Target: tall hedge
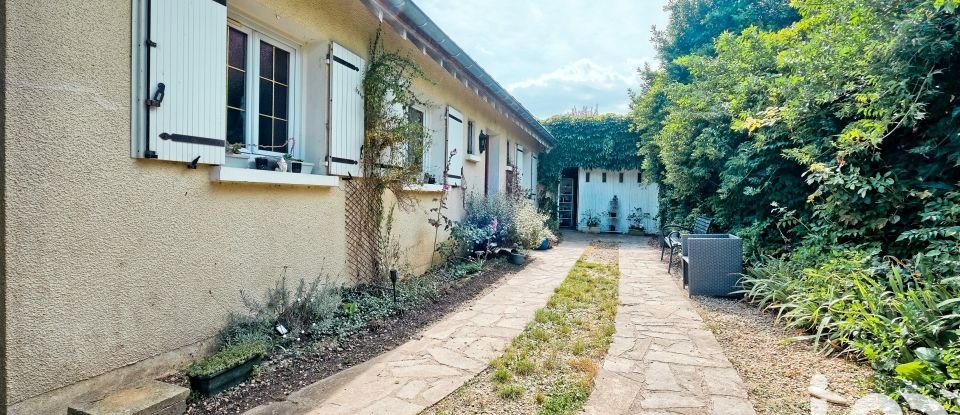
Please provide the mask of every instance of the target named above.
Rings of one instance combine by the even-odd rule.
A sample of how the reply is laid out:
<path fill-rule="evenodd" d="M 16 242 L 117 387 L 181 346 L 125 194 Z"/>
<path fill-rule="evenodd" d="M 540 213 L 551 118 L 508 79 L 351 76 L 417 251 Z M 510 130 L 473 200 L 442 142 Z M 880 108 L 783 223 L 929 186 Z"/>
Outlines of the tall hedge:
<path fill-rule="evenodd" d="M 745 281 L 750 298 L 775 309 L 791 324 L 811 331 L 811 338 L 870 361 L 876 371 L 877 388 L 895 396 L 909 391 L 935 397 L 952 412 L 960 412 L 960 158 L 960 0 L 794 0 L 781 6 L 794 6 L 799 20 L 780 27 L 757 26 L 735 27 L 711 39 L 709 47 L 687 47 L 660 66 L 680 71 L 644 69 L 642 91 L 633 98 L 632 116 L 647 177 L 661 183 L 662 213 L 677 222 L 702 214 L 713 216 L 716 230 L 737 232 L 748 244 L 752 266 Z M 709 10 L 706 16 L 695 13 L 675 14 L 672 19 L 705 19 L 718 8 L 690 7 L 689 11 Z M 721 0 L 679 0 L 670 4 L 695 3 L 705 6 Z M 676 28 L 699 27 L 696 22 L 677 24 Z"/>

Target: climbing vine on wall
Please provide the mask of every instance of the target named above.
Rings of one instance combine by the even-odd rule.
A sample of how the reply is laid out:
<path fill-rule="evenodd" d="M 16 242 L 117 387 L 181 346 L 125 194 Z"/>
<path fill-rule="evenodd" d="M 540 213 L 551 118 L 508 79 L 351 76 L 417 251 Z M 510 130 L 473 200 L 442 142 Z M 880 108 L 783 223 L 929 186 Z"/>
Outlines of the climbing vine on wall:
<path fill-rule="evenodd" d="M 574 115 L 561 115 L 546 119 L 543 124 L 557 140 L 557 144 L 553 150 L 539 158 L 538 181 L 549 191 L 556 189 L 562 169 L 572 167 L 616 170 L 623 169 L 639 169 L 642 160 L 637 156 L 637 135 L 630 131 L 629 120 L 623 116 L 611 114 L 582 116 Z"/>
<path fill-rule="evenodd" d="M 349 276 L 356 283 L 380 282 L 397 261 L 392 233 L 393 208 L 384 210 L 384 196 L 388 190 L 396 200 L 396 206 L 408 211 L 414 208 L 415 198 L 405 189 L 418 181 L 421 169 L 420 155 L 427 144 L 428 134 L 422 123 L 411 121 L 407 116 L 407 108 L 423 104 L 414 92 L 413 85 L 416 80 L 425 79 L 423 71 L 411 58 L 398 52 L 386 50 L 382 43 L 381 30 L 378 30 L 369 47 L 369 57 L 363 80 L 364 116 L 364 138 L 360 162 L 363 175 L 346 180 L 346 232 L 348 248 L 347 265 Z"/>

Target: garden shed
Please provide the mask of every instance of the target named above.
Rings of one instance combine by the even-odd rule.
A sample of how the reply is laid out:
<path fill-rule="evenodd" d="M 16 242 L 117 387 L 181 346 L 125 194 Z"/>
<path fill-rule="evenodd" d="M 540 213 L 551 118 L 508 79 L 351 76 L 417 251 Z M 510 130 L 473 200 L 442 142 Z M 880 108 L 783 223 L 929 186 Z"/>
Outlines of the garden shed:
<path fill-rule="evenodd" d="M 559 227 L 584 231 L 627 233 L 633 228 L 642 228 L 643 233 L 653 233 L 659 211 L 659 186 L 646 181 L 641 170 L 642 158 L 637 155 L 636 135 L 629 130 L 629 119 L 619 115 L 575 114 L 552 117 L 544 121 L 544 125 L 557 140 L 558 144 L 548 153 L 541 156 L 538 173 L 543 192 L 541 208 L 552 211 Z M 634 229 L 634 233 L 642 229 Z"/>
<path fill-rule="evenodd" d="M 599 220 L 598 230 L 602 232 L 627 233 L 631 226 L 631 214 L 643 225 L 644 233 L 651 233 L 656 227 L 655 217 L 658 211 L 658 187 L 656 183 L 643 183 L 642 174 L 638 169 L 618 170 L 572 168 L 565 172 L 560 183 L 560 197 L 558 207 L 560 226 L 589 232 L 588 221 L 591 216 Z"/>

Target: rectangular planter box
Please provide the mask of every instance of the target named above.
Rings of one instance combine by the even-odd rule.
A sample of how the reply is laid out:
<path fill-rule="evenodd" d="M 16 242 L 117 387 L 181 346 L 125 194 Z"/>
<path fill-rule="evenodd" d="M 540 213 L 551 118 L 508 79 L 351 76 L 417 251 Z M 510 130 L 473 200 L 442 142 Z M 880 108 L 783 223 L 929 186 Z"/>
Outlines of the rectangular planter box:
<path fill-rule="evenodd" d="M 737 283 L 742 275 L 742 240 L 733 234 L 686 234 L 681 236 L 682 246 L 682 273 L 683 283 L 687 288 L 690 295 L 697 295 L 727 297 L 737 290 Z"/>
<path fill-rule="evenodd" d="M 254 366 L 260 363 L 261 357 L 257 356 L 244 363 L 214 375 L 199 377 L 190 377 L 190 381 L 191 389 L 199 392 L 206 396 L 213 396 L 229 388 L 239 384 L 247 380 Z"/>

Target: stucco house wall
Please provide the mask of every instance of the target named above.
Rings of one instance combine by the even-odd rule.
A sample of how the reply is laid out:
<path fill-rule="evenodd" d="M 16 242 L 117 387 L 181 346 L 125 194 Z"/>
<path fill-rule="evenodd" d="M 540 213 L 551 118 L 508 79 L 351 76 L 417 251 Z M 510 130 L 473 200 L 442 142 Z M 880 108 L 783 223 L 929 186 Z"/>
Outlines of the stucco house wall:
<path fill-rule="evenodd" d="M 342 188 L 212 183 L 209 165 L 190 170 L 184 164 L 131 158 L 131 2 L 96 0 L 49 2 L 4 2 L 5 97 L 3 120 L 3 239 L 4 300 L 3 406 L 11 413 L 58 413 L 75 397 L 90 390 L 109 388 L 167 372 L 205 352 L 228 311 L 240 309 L 238 291 L 260 292 L 273 284 L 285 265 L 292 277 L 314 278 L 324 272 L 333 278 L 342 273 L 348 247 L 344 235 L 345 200 Z M 320 158 L 326 153 L 326 64 L 321 58 L 332 40 L 363 56 L 380 22 L 360 1 L 230 0 L 228 11 L 278 31 L 302 47 L 304 80 L 302 129 L 306 156 L 323 168 Z M 480 128 L 539 149 L 537 142 L 386 25 L 386 47 L 407 52 L 425 69 L 429 82 L 417 82 L 417 88 L 439 105 L 453 105 Z M 421 193 L 421 206 L 410 212 L 398 212 L 395 230 L 414 270 L 425 271 L 432 255 L 433 232 L 425 215 L 438 193 Z M 485 162 L 464 162 L 465 183 L 473 190 L 482 189 Z M 451 191 L 450 217 L 462 216 L 462 188 Z"/>

